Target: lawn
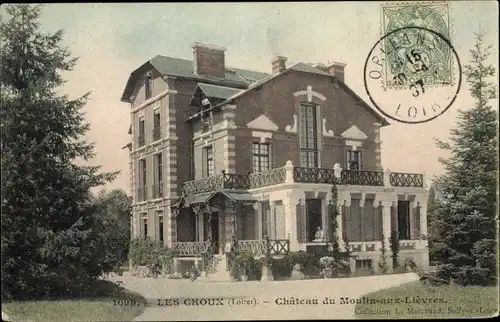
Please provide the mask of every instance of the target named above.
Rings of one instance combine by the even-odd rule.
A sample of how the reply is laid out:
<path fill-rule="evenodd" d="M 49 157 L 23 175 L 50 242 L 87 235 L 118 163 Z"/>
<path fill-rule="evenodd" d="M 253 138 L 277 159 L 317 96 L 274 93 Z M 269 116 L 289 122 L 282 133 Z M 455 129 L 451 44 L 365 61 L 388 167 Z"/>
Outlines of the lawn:
<path fill-rule="evenodd" d="M 119 288 L 107 281 L 99 281 L 101 287 L 106 289 L 106 295 L 76 299 L 45 300 L 31 301 L 17 301 L 6 303 L 2 303 L 2 311 L 8 314 L 10 321 L 118 321 L 131 321 L 145 309 L 144 304 L 146 300 L 138 294 L 125 290 Z M 135 302 L 138 305 L 130 305 Z"/>
<path fill-rule="evenodd" d="M 451 286 L 434 286 L 424 285 L 418 281 L 392 288 L 381 290 L 364 296 L 366 301 L 362 304 L 356 304 L 355 315 L 356 319 L 386 319 L 390 318 L 399 319 L 405 319 L 412 318 L 416 319 L 443 318 L 490 317 L 498 314 L 498 304 L 499 298 L 498 291 L 498 287 L 481 287 L 473 286 L 463 287 L 455 285 Z"/>

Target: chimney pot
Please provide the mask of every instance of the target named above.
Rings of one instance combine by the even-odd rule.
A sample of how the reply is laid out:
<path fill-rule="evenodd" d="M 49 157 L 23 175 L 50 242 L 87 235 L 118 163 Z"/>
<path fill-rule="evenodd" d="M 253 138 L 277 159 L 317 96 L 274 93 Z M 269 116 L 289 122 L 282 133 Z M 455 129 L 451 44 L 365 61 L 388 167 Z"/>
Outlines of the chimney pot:
<path fill-rule="evenodd" d="M 192 45 L 193 51 L 193 66 L 194 74 L 202 76 L 218 78 L 225 78 L 225 54 L 226 48 L 213 45 L 196 42 Z"/>
<path fill-rule="evenodd" d="M 343 82 L 344 82 L 345 77 L 345 70 L 346 64 L 337 62 L 332 62 L 334 63 L 330 63 L 327 67 L 329 73 L 337 78 Z"/>
<path fill-rule="evenodd" d="M 286 65 L 287 57 L 279 56 L 277 56 L 271 60 L 272 66 L 272 73 L 274 74 L 282 72 L 286 69 Z"/>

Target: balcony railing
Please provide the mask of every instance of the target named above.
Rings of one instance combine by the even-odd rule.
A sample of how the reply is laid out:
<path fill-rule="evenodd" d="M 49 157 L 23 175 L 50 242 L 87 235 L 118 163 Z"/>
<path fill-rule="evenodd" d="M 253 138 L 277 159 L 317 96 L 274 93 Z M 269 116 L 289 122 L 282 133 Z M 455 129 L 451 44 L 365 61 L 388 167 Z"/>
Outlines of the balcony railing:
<path fill-rule="evenodd" d="M 153 128 L 153 141 L 156 141 L 160 139 L 161 137 L 161 127 L 155 127 L 157 128 Z"/>
<path fill-rule="evenodd" d="M 143 187 L 138 189 L 138 201 L 145 201 L 147 198 L 147 187 Z"/>
<path fill-rule="evenodd" d="M 252 173 L 248 175 L 249 183 L 249 188 L 255 188 L 262 187 L 284 183 L 286 178 L 286 171 L 284 167 L 273 169 L 270 170 L 256 173 Z"/>
<path fill-rule="evenodd" d="M 421 174 L 403 173 L 397 173 L 395 172 L 390 174 L 390 182 L 391 186 L 402 187 L 423 187 L 423 175 Z"/>
<path fill-rule="evenodd" d="M 384 186 L 384 172 L 368 171 L 344 170 L 342 170 L 340 180 L 337 180 L 336 184 L 353 185 L 358 185 L 379 186 Z"/>
<path fill-rule="evenodd" d="M 424 174 L 398 173 L 392 173 L 389 171 L 371 171 L 343 170 L 337 163 L 333 169 L 296 167 L 289 161 L 284 167 L 274 169 L 258 173 L 240 174 L 231 174 L 224 171 L 219 175 L 186 182 L 183 185 L 183 190 L 185 194 L 191 194 L 214 191 L 222 189 L 240 189 L 245 190 L 258 188 L 285 183 L 312 183 L 325 184 L 348 185 L 376 186 L 383 187 L 405 187 L 424 188 Z"/>
<path fill-rule="evenodd" d="M 145 145 L 145 135 L 143 134 L 139 134 L 138 137 L 138 147 L 141 147 Z"/>
<path fill-rule="evenodd" d="M 160 182 L 156 184 L 153 184 L 153 198 L 159 198 L 163 197 L 163 184 L 164 183 Z"/>
<path fill-rule="evenodd" d="M 211 251 L 212 243 L 211 241 L 205 241 L 201 242 L 176 242 L 172 244 L 172 247 L 176 252 L 179 257 L 196 257 Z"/>
<path fill-rule="evenodd" d="M 294 182 L 311 183 L 316 183 L 335 184 L 337 180 L 335 176 L 335 172 L 334 169 L 316 168 L 294 167 L 294 173 L 293 174 Z"/>

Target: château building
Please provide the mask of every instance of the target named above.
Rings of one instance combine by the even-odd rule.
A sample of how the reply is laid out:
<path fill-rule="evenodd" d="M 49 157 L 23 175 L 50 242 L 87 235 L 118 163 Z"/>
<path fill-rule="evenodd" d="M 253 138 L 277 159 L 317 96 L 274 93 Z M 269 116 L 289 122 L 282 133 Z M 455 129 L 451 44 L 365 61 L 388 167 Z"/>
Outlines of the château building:
<path fill-rule="evenodd" d="M 382 169 L 380 128 L 390 124 L 344 83 L 345 65 L 340 63 L 324 64 L 297 63 L 287 67 L 285 57 L 276 57 L 271 62 L 268 73 L 228 67 L 225 61 L 226 49 L 216 46 L 194 43 L 192 60 L 156 56 L 132 72 L 126 84 L 121 100 L 130 104 L 131 115 L 130 178 L 133 201 L 132 237 L 148 237 L 179 251 L 178 266 L 190 260 L 224 259 L 224 245 L 233 235 L 241 248 L 250 249 L 258 256 L 264 254 L 275 255 L 302 250 L 307 251 L 331 241 L 331 223 L 328 208 L 332 199 L 336 199 L 339 211 L 337 235 L 343 249 L 346 239 L 356 259 L 351 264 L 353 269 L 377 267 L 382 238 L 388 247 L 391 230 L 399 230 L 400 259 L 410 258 L 422 266 L 428 266 L 426 207 L 427 193 L 423 174 L 395 173 Z M 215 271 L 225 269 L 219 264 L 213 267 L 213 274 L 227 274 Z M 323 233 L 321 238 L 315 237 L 318 227 Z"/>

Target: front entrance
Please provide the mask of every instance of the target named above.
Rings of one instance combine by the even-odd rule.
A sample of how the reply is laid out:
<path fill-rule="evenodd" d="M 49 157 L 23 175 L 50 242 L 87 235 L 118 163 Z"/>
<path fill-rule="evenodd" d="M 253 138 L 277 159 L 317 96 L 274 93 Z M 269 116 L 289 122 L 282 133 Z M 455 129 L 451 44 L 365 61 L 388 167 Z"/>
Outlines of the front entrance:
<path fill-rule="evenodd" d="M 399 239 L 403 240 L 407 240 L 411 239 L 410 232 L 410 202 L 408 201 L 398 201 L 397 212 L 398 227 L 399 235 Z"/>
<path fill-rule="evenodd" d="M 220 243 L 219 236 L 219 212 L 215 212 L 211 214 L 205 214 L 204 217 L 204 232 L 205 240 L 208 240 L 208 236 L 210 236 L 212 241 L 214 245 L 213 249 L 214 253 L 219 254 Z"/>

